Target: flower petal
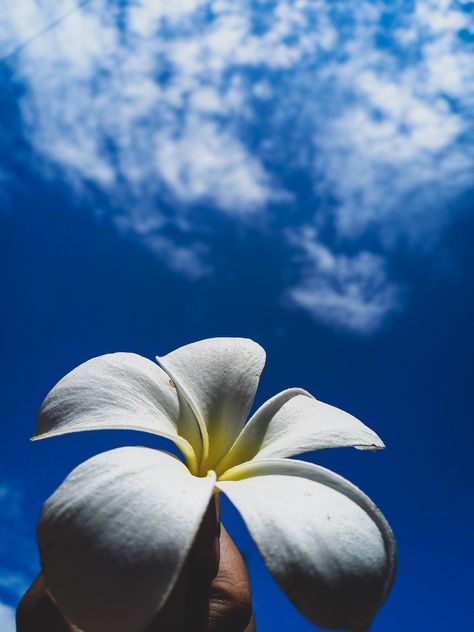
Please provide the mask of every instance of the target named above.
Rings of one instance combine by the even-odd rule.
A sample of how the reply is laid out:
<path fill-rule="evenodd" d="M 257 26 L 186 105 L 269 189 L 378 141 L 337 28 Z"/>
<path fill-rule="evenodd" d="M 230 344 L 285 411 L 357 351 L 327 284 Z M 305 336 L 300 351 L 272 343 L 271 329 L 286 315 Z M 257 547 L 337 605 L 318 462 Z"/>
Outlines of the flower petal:
<path fill-rule="evenodd" d="M 321 467 L 304 462 L 278 459 L 247 463 L 229 470 L 216 484 L 238 508 L 272 575 L 305 617 L 318 626 L 329 629 L 365 630 L 384 601 L 393 582 L 396 565 L 396 545 L 389 526 L 378 509 L 361 491 L 344 479 Z"/>
<path fill-rule="evenodd" d="M 201 442 L 198 424 L 187 402 L 178 396 L 176 389 L 164 371 L 152 361 L 133 353 L 113 353 L 94 358 L 80 365 L 61 379 L 45 398 L 39 413 L 35 439 L 84 430 L 117 429 L 138 430 L 162 436 L 172 440 L 183 452 L 191 468 L 195 469 L 193 463 L 201 456 Z"/>
<path fill-rule="evenodd" d="M 70 621 L 88 632 L 141 632 L 164 603 L 176 580 L 187 556 L 211 496 L 215 480 L 214 474 L 204 478 L 193 477 L 182 462 L 168 454 L 147 448 L 127 447 L 102 453 L 83 463 L 74 470 L 44 505 L 37 534 L 46 585 L 60 608 Z"/>
<path fill-rule="evenodd" d="M 379 449 L 385 447 L 378 435 L 353 416 L 335 407 L 319 401 L 301 389 L 289 389 L 273 397 L 256 412 L 244 428 L 229 454 L 218 468 L 218 473 L 241 462 L 253 459 L 257 460 L 290 456 L 309 451 L 327 448 L 352 446 L 361 449 Z"/>
<path fill-rule="evenodd" d="M 157 360 L 184 394 L 199 421 L 203 439 L 204 461 L 207 468 L 213 468 L 228 451 L 244 424 L 253 401 L 265 360 L 265 352 L 258 344 L 248 339 L 238 338 L 214 338 L 186 345 Z"/>
<path fill-rule="evenodd" d="M 218 475 L 231 467 L 250 460 L 255 457 L 262 445 L 270 423 L 283 406 L 291 399 L 299 395 L 305 395 L 308 397 L 312 397 L 308 392 L 300 388 L 290 388 L 279 393 L 268 400 L 257 410 L 244 427 L 231 448 L 215 469 Z"/>

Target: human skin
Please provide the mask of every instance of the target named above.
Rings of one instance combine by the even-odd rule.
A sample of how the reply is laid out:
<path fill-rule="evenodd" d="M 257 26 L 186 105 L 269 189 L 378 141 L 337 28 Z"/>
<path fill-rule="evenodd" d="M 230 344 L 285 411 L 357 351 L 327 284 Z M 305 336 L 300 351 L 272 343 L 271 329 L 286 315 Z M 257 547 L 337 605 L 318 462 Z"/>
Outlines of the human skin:
<path fill-rule="evenodd" d="M 220 507 L 219 498 L 216 494 L 211 501 L 202 522 L 189 556 L 177 582 L 166 603 L 145 632 L 238 632 L 256 632 L 249 581 L 245 563 L 232 540 L 220 522 Z M 68 623 L 47 592 L 43 575 L 40 574 L 25 594 L 17 609 L 17 632 L 77 632 L 77 628 Z"/>

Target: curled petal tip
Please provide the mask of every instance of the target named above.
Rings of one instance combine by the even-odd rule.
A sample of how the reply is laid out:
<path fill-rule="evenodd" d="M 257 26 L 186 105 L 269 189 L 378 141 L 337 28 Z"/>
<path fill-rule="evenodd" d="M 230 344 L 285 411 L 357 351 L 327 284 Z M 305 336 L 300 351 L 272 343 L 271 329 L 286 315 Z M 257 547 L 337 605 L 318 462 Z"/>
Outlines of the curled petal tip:
<path fill-rule="evenodd" d="M 372 443 L 374 444 L 356 445 L 354 447 L 355 449 L 369 451 L 376 451 L 383 450 L 387 447 L 386 446 L 383 442 L 378 443 L 380 444 Z M 359 632 L 357 631 L 349 631 L 352 632 Z"/>
<path fill-rule="evenodd" d="M 361 450 L 372 451 L 377 451 L 385 449 L 386 447 L 385 443 L 381 440 L 379 436 L 372 432 L 372 435 L 370 443 L 369 442 L 365 443 L 365 442 L 360 444 L 354 445 L 354 448 Z M 353 632 L 358 632 L 357 630 Z"/>

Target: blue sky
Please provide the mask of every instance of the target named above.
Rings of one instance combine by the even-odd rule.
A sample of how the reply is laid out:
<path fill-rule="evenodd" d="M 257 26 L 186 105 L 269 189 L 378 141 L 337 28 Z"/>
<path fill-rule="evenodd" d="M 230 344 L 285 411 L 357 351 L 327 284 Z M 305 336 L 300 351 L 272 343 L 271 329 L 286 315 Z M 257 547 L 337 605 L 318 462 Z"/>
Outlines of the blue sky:
<path fill-rule="evenodd" d="M 193 340 L 222 335 L 253 337 L 267 349 L 268 358 L 256 404 L 287 386 L 300 386 L 359 417 L 379 433 L 389 449 L 370 455 L 350 450 L 314 453 L 304 458 L 321 463 L 354 481 L 378 503 L 393 526 L 400 548 L 400 567 L 395 590 L 373 626 L 376 631 L 467 629 L 472 562 L 471 456 L 473 395 L 467 378 L 472 371 L 473 167 L 474 3 L 449 1 L 344 3 L 312 0 L 177 0 L 173 3 L 101 0 L 83 5 L 11 58 L 12 51 L 75 6 L 73 2 L 0 1 L 0 241 L 3 431 L 0 466 L 0 620 L 5 628 L 21 592 L 38 570 L 33 531 L 41 505 L 73 467 L 92 454 L 119 445 L 156 443 L 135 433 L 89 433 L 29 444 L 41 400 L 59 378 L 85 359 L 113 351 L 133 351 L 151 358 Z M 310 629 L 269 578 L 236 512 L 226 502 L 224 519 L 246 556 L 251 570 L 259 630 Z"/>

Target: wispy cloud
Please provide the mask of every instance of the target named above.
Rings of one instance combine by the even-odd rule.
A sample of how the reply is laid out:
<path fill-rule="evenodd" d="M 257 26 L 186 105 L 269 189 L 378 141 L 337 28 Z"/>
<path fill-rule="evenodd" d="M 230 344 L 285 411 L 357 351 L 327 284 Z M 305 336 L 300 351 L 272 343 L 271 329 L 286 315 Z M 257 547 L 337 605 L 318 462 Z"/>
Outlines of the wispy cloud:
<path fill-rule="evenodd" d="M 298 233 L 290 233 L 289 238 L 302 253 L 303 264 L 299 281 L 288 290 L 288 298 L 297 305 L 304 308 L 318 320 L 363 334 L 369 333 L 379 328 L 384 322 L 387 315 L 399 309 L 401 304 L 401 290 L 389 279 L 386 262 L 383 258 L 368 251 L 359 251 L 356 255 L 337 254 L 319 242 L 315 229 L 307 227 Z"/>
<path fill-rule="evenodd" d="M 15 612 L 14 608 L 0 601 L 0 629 L 4 632 L 15 632 L 16 628 L 15 619 Z"/>
<path fill-rule="evenodd" d="M 0 527 L 0 599 L 7 603 L 16 603 L 30 584 L 36 568 L 36 557 L 35 546 L 25 528 L 25 524 L 22 495 L 15 485 L 11 483 L 1 483 L 0 488 L 0 513 L 2 520 Z M 0 626 L 1 630 L 5 629 Z"/>
<path fill-rule="evenodd" d="M 350 8 L 346 2 L 319 0 L 280 0 L 270 3 L 223 0 L 182 0 L 171 3 L 130 2 L 124 6 L 103 0 L 84 7 L 19 55 L 14 62 L 16 77 L 27 89 L 20 101 L 25 128 L 33 146 L 53 174 L 58 167 L 76 192 L 93 198 L 96 190 L 108 199 L 116 227 L 139 239 L 181 273 L 196 277 L 212 272 L 212 253 L 203 241 L 201 229 L 218 212 L 250 226 L 261 226 L 256 219 L 273 213 L 279 239 L 288 232 L 293 236 L 286 241 L 287 261 L 296 267 L 288 297 L 318 319 L 364 333 L 373 331 L 401 306 L 399 287 L 408 281 L 392 277 L 390 262 L 401 244 L 411 246 L 411 256 L 429 256 L 453 216 L 453 203 L 471 186 L 474 163 L 473 121 L 474 83 L 473 17 L 468 4 L 447 0 L 387 4 L 366 0 Z M 7 4 L 2 17 L 6 52 L 52 18 L 52 4 L 43 0 Z M 289 172 L 312 184 L 313 198 L 302 201 L 287 183 Z M 170 225 L 183 236 L 177 241 L 166 235 Z M 195 209 L 200 205 L 207 208 L 205 217 Z"/>
<path fill-rule="evenodd" d="M 411 256 L 430 256 L 453 216 L 458 198 L 471 187 L 474 164 L 473 119 L 471 107 L 474 100 L 474 49 L 466 45 L 465 35 L 473 30 L 473 18 L 454 2 L 417 2 L 412 11 L 400 11 L 400 7 L 387 8 L 380 3 L 365 3 L 349 16 L 351 34 L 338 33 L 339 53 L 316 73 L 321 84 L 312 93 L 315 112 L 306 113 L 309 127 L 313 124 L 314 186 L 320 201 L 314 215 L 314 226 L 329 226 L 337 237 L 330 253 L 320 242 L 320 231 L 314 231 L 311 245 L 308 231 L 301 232 L 299 243 L 293 232 L 292 242 L 303 256 L 302 277 L 290 291 L 292 299 L 322 321 L 332 320 L 362 333 L 370 332 L 401 306 L 398 279 L 389 278 L 390 261 L 401 245 L 411 251 Z M 374 253 L 366 251 L 367 238 L 376 245 Z M 316 104 L 326 88 L 328 97 L 322 104 Z M 350 256 L 343 254 L 346 248 L 353 253 L 355 244 L 357 253 Z"/>
<path fill-rule="evenodd" d="M 346 59 L 329 63 L 324 72 L 330 83 L 339 106 L 330 112 L 323 129 L 317 129 L 316 145 L 323 150 L 317 165 L 322 184 L 329 187 L 338 201 L 333 211 L 340 234 L 350 237 L 357 236 L 367 228 L 379 227 L 381 239 L 389 246 L 394 239 L 407 236 L 416 244 L 426 243 L 427 228 L 435 237 L 448 217 L 447 202 L 470 186 L 474 157 L 471 116 L 467 108 L 474 98 L 474 51 L 467 48 L 460 34 L 472 27 L 472 19 L 452 2 L 416 3 L 413 12 L 400 13 L 395 6 L 389 20 L 396 22 L 388 29 L 382 27 L 382 19 L 388 16 L 381 6 L 360 22 L 356 37 L 347 39 L 344 45 Z"/>
<path fill-rule="evenodd" d="M 272 192 L 269 178 L 259 160 L 250 154 L 240 141 L 214 121 L 204 120 L 202 116 L 188 116 L 184 128 L 176 135 L 167 130 L 158 136 L 156 151 L 156 166 L 164 182 L 170 187 L 181 202 L 192 203 L 203 200 L 216 205 L 220 210 L 232 214 L 247 214 L 263 208 L 272 197 L 277 198 Z M 205 96 L 202 91 L 198 98 L 213 98 L 213 92 Z"/>

